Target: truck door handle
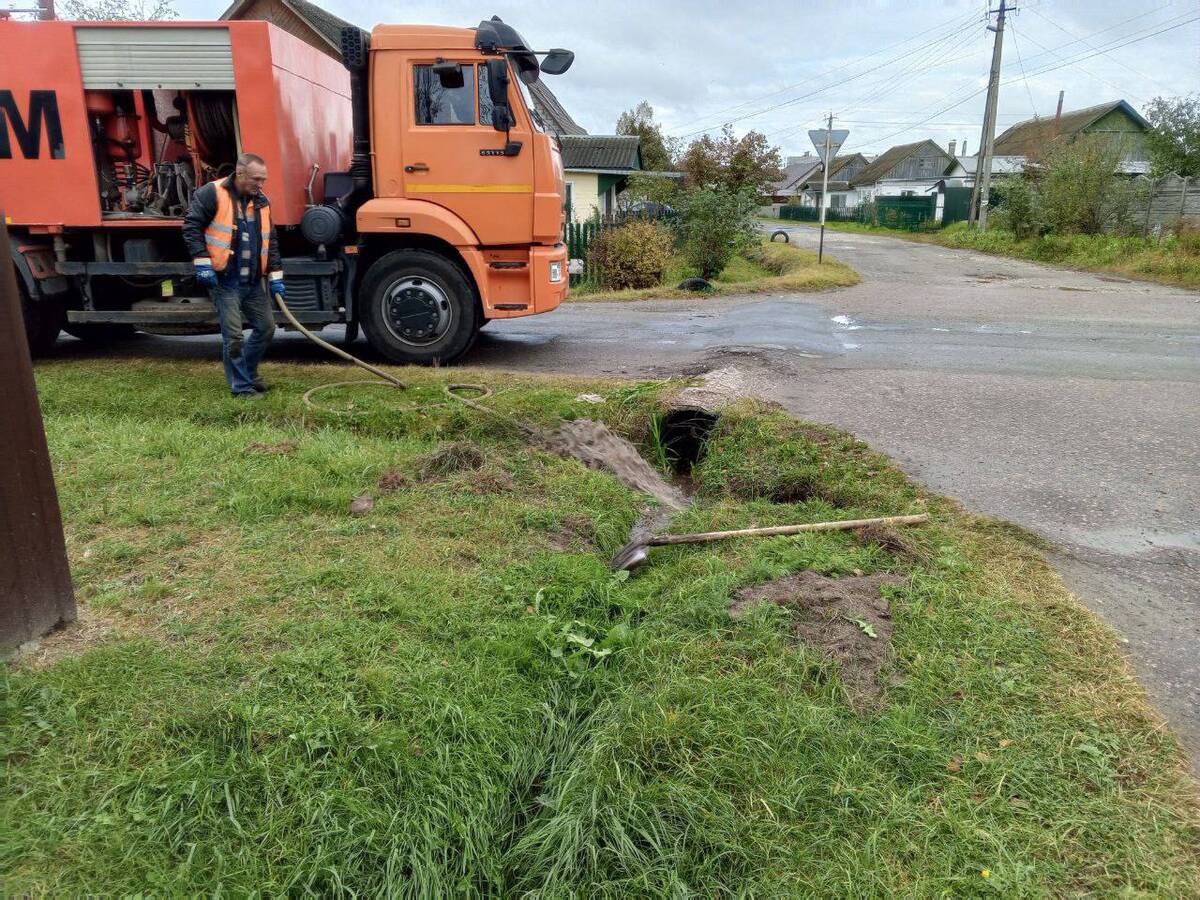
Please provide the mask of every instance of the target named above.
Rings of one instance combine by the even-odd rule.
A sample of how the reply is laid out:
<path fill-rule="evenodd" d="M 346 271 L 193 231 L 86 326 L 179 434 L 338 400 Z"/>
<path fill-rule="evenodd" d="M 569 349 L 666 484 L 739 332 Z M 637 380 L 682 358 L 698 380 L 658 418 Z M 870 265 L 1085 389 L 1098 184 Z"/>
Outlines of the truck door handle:
<path fill-rule="evenodd" d="M 404 170 L 406 173 L 425 172 L 429 171 L 429 167 L 422 163 L 405 165 Z"/>

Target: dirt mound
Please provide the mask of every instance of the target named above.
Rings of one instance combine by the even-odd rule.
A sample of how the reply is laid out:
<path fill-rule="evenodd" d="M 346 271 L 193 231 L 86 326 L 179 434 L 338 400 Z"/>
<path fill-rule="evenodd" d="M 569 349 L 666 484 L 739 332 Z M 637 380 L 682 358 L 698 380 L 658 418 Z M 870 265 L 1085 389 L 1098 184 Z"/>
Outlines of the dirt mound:
<path fill-rule="evenodd" d="M 381 493 L 389 493 L 405 489 L 411 487 L 411 481 L 405 473 L 397 469 L 393 468 L 387 471 L 377 480 L 376 489 Z"/>
<path fill-rule="evenodd" d="M 662 505 L 677 510 L 687 506 L 687 500 L 681 491 L 669 484 L 639 453 L 631 443 L 615 434 L 603 424 L 589 419 L 581 419 L 565 423 L 546 437 L 546 444 L 549 449 L 563 456 L 578 459 L 590 468 L 611 473 L 621 482 L 634 490 L 651 495 Z"/>
<path fill-rule="evenodd" d="M 897 556 L 909 558 L 916 558 L 919 554 L 916 545 L 906 538 L 895 528 L 884 525 L 871 525 L 855 530 L 855 536 L 862 545 L 867 546 L 874 544 Z"/>
<path fill-rule="evenodd" d="M 457 441 L 449 444 L 425 458 L 421 466 L 421 475 L 426 478 L 450 475 L 454 473 L 480 469 L 485 463 L 484 453 L 473 443 L 466 441 Z"/>
<path fill-rule="evenodd" d="M 739 591 L 730 606 L 730 615 L 736 619 L 755 603 L 772 602 L 793 612 L 795 635 L 837 663 L 839 675 L 856 706 L 870 705 L 882 691 L 878 676 L 885 662 L 893 628 L 888 601 L 882 596 L 881 587 L 901 583 L 901 579 L 888 575 L 830 578 L 808 570 L 795 575 Z"/>

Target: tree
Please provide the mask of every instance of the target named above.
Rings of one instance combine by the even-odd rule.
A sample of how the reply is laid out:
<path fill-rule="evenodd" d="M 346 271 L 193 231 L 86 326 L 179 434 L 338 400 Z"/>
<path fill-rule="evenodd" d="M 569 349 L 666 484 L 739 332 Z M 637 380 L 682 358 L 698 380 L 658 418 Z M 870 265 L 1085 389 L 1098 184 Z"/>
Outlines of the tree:
<path fill-rule="evenodd" d="M 1181 177 L 1200 176 L 1200 94 L 1187 97 L 1167 98 L 1157 97 L 1146 106 L 1146 117 L 1152 128 L 1145 137 L 1154 175 L 1162 176 L 1173 172 Z"/>
<path fill-rule="evenodd" d="M 61 7 L 63 18 L 77 20 L 108 21 L 148 21 L 177 19 L 179 14 L 174 8 L 173 0 L 64 0 Z"/>
<path fill-rule="evenodd" d="M 782 177 L 782 158 L 778 148 L 770 145 L 762 133 L 751 131 L 740 138 L 735 137 L 731 127 L 727 125 L 718 139 L 704 134 L 688 146 L 680 161 L 680 168 L 684 173 L 689 187 L 711 187 L 720 186 L 735 194 L 747 188 L 759 196 L 769 193 L 769 187 Z"/>
<path fill-rule="evenodd" d="M 709 187 L 697 187 L 689 190 L 682 200 L 682 215 L 680 226 L 683 253 L 689 264 L 696 268 L 703 278 L 710 279 L 721 273 L 734 254 L 760 240 L 752 218 L 760 200 L 756 192 L 751 186 L 744 186 L 740 191 L 731 191 L 722 184 Z"/>
<path fill-rule="evenodd" d="M 1056 234 L 1093 234 L 1128 226 L 1136 190 L 1130 178 L 1117 174 L 1125 149 L 1102 135 L 1091 135 L 1072 142 L 1054 142 L 1039 160 L 1027 166 L 1025 173 L 1034 180 L 1042 220 Z"/>
<path fill-rule="evenodd" d="M 620 135 L 635 135 L 639 137 L 643 169 L 651 171 L 671 171 L 673 163 L 672 141 L 664 137 L 660 125 L 654 121 L 654 112 L 652 106 L 644 99 L 633 109 L 621 113 L 616 124 L 616 133 Z"/>

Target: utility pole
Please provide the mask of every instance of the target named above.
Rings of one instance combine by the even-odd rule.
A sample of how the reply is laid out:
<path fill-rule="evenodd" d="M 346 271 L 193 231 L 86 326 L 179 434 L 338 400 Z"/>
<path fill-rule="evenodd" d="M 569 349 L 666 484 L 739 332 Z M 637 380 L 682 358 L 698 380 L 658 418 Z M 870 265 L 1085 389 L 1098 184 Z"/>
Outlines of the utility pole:
<path fill-rule="evenodd" d="M 58 625 L 76 619 L 76 610 L 58 501 L 34 379 L 6 226 L 0 213 L 0 386 L 0 495 L 0 651 L 7 651 L 40 637 Z"/>
<path fill-rule="evenodd" d="M 827 125 L 823 156 L 823 184 L 821 196 L 819 248 L 818 263 L 821 264 L 823 259 L 823 243 L 825 227 L 826 213 L 828 202 L 827 192 L 828 184 L 828 176 L 830 164 L 830 153 L 832 137 L 832 127 L 833 115 L 830 111 L 827 121 Z"/>
<path fill-rule="evenodd" d="M 1000 0 L 996 27 L 988 25 L 988 30 L 994 31 L 995 36 L 980 148 L 980 158 L 972 198 L 972 219 L 980 229 L 986 229 L 993 148 L 1002 54 L 1003 36 L 1006 12 L 1016 9 L 1006 6 L 1006 0 Z"/>

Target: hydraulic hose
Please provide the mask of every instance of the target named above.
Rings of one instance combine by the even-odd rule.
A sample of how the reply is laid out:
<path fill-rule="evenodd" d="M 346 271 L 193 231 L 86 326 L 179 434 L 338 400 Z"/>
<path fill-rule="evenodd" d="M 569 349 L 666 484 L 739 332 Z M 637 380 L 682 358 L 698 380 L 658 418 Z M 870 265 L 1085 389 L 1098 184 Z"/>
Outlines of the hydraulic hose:
<path fill-rule="evenodd" d="M 408 385 L 389 373 L 360 359 L 352 354 L 319 337 L 301 323 L 290 310 L 282 296 L 275 294 L 276 303 L 292 327 L 299 331 L 312 342 L 339 357 L 377 376 L 379 380 L 355 380 L 325 383 L 312 388 L 305 393 L 303 399 L 306 406 L 314 410 L 342 415 L 354 414 L 349 411 L 333 410 L 319 406 L 313 402 L 312 396 L 322 390 L 345 385 L 368 384 L 383 384 L 406 390 Z M 447 383 L 443 389 L 447 397 L 478 411 L 502 420 L 514 427 L 527 437 L 536 437 L 541 433 L 535 428 L 497 411 L 479 402 L 493 393 L 486 385 L 466 383 Z M 479 392 L 474 398 L 461 395 L 463 391 Z M 421 405 L 412 405 L 404 409 L 416 409 Z"/>

